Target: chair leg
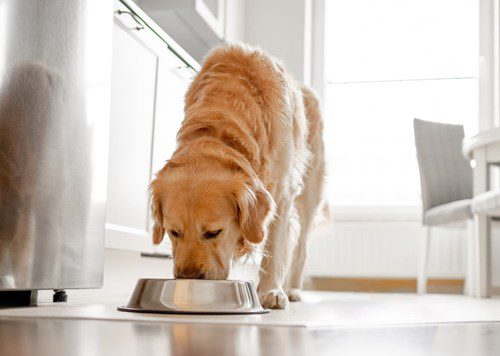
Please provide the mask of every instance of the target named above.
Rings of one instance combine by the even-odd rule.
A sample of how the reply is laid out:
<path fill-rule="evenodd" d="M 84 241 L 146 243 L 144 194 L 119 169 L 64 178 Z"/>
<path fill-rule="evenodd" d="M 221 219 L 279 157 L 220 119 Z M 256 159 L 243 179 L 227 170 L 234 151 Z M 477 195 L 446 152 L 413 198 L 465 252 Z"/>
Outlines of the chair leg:
<path fill-rule="evenodd" d="M 474 219 L 475 229 L 475 244 L 474 248 L 475 252 L 475 291 L 474 295 L 483 298 L 489 296 L 490 273 L 490 252 L 489 243 L 490 245 L 489 230 L 489 225 L 490 219 L 487 215 L 475 215 Z"/>
<path fill-rule="evenodd" d="M 464 283 L 464 289 L 463 294 L 470 296 L 474 296 L 475 276 L 474 270 L 475 266 L 474 260 L 475 256 L 475 252 L 474 248 L 475 242 L 474 220 L 466 220 L 466 233 L 464 246 L 465 246 L 464 257 L 465 264 Z"/>
<path fill-rule="evenodd" d="M 427 230 L 422 245 L 421 256 L 420 254 L 421 261 L 420 259 L 419 273 L 417 281 L 417 293 L 421 295 L 426 293 L 427 289 L 427 276 L 429 255 L 431 240 L 431 227 L 427 225 Z"/>

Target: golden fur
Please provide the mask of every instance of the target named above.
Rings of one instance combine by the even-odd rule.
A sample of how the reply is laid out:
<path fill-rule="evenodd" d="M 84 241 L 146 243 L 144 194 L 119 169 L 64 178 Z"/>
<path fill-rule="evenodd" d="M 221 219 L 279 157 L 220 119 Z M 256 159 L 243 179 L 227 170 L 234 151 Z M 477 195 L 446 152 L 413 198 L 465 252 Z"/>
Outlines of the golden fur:
<path fill-rule="evenodd" d="M 176 278 L 226 279 L 231 260 L 252 251 L 252 245 L 266 241 L 259 286 L 259 294 L 264 305 L 273 308 L 285 308 L 289 300 L 283 289 L 287 270 L 294 250 L 298 263 L 291 265 L 288 282 L 290 300 L 299 300 L 306 239 L 310 224 L 320 202 L 324 171 L 321 115 L 317 98 L 304 86 L 300 87 L 286 72 L 279 62 L 257 49 L 239 45 L 226 45 L 217 48 L 208 55 L 202 68 L 188 90 L 185 102 L 185 117 L 178 135 L 178 148 L 151 185 L 153 215 L 156 223 L 154 229 L 154 244 L 160 243 L 166 231 L 173 242 L 174 272 Z"/>

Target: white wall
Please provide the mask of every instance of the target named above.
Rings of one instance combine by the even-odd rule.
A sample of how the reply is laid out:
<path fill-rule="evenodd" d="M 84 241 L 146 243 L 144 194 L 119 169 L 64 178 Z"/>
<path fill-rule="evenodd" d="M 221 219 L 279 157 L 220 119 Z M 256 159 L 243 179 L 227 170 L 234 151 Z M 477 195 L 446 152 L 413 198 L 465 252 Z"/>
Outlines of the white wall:
<path fill-rule="evenodd" d="M 288 71 L 294 75 L 297 80 L 309 82 L 309 73 L 310 33 L 310 21 L 307 20 L 312 0 L 251 0 L 246 2 L 246 18 L 245 41 L 250 44 L 260 47 L 283 61 Z"/>

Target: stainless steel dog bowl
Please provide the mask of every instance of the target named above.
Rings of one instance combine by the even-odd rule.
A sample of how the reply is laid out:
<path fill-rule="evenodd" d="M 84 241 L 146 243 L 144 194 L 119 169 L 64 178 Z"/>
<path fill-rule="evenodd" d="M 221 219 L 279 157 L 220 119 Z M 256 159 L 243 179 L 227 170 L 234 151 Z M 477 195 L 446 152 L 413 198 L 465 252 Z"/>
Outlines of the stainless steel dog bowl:
<path fill-rule="evenodd" d="M 261 314 L 270 312 L 260 305 L 254 284 L 250 281 L 220 280 L 158 279 L 139 279 L 127 306 L 119 307 L 118 310 L 123 311 L 149 313 L 188 314 Z"/>

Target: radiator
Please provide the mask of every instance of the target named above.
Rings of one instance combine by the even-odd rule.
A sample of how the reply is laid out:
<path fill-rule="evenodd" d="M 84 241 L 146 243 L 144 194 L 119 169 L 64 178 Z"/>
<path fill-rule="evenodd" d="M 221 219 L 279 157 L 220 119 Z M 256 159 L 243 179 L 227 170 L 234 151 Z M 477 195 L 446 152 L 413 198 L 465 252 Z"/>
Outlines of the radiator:
<path fill-rule="evenodd" d="M 308 248 L 308 258 L 306 264 L 306 274 L 310 276 L 327 277 L 363 277 L 386 278 L 414 278 L 417 274 L 422 242 L 426 229 L 417 222 L 337 222 L 337 223 L 321 227 L 314 230 L 309 239 Z M 429 265 L 429 276 L 436 278 L 463 278 L 465 267 L 465 228 L 457 227 L 435 227 L 432 231 L 432 241 Z"/>

